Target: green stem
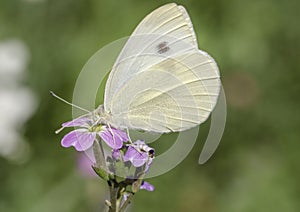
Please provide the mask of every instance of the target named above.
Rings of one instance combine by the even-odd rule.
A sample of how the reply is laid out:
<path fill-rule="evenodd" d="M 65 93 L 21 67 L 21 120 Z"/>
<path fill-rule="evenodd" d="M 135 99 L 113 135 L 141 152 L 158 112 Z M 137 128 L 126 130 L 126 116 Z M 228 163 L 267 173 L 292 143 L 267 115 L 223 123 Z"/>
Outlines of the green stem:
<path fill-rule="evenodd" d="M 93 149 L 94 155 L 96 162 L 96 166 L 99 168 L 101 168 L 105 170 L 106 172 L 107 170 L 105 159 L 104 153 L 101 141 L 99 138 L 96 138 L 96 139 L 93 145 Z"/>
<path fill-rule="evenodd" d="M 93 145 L 93 149 L 96 165 L 96 167 L 100 169 L 105 171 L 107 174 L 107 167 L 105 159 L 103 147 L 101 141 L 101 139 L 97 137 Z M 118 212 L 117 207 L 117 196 L 118 188 L 116 188 L 114 183 L 110 181 L 108 181 L 110 190 L 110 200 L 108 205 L 109 209 L 109 212 Z"/>
<path fill-rule="evenodd" d="M 119 212 L 118 196 L 119 188 L 120 187 L 115 187 L 115 186 L 114 182 L 110 188 L 110 197 L 111 207 L 109 208 L 109 212 Z"/>
<path fill-rule="evenodd" d="M 101 141 L 101 139 L 97 137 L 93 145 L 93 150 L 96 163 L 96 167 L 97 167 L 101 170 L 105 170 L 107 176 L 102 175 L 100 175 L 104 180 L 107 177 L 107 181 L 109 185 L 110 191 L 110 200 L 107 204 L 109 208 L 108 212 L 124 212 L 126 207 L 128 206 L 131 201 L 131 199 L 133 195 L 131 193 L 123 204 L 121 207 L 121 202 L 123 194 L 122 188 L 124 189 L 122 185 L 118 183 L 114 180 L 109 180 L 108 175 L 107 175 L 108 171 L 104 154 L 103 147 Z"/>

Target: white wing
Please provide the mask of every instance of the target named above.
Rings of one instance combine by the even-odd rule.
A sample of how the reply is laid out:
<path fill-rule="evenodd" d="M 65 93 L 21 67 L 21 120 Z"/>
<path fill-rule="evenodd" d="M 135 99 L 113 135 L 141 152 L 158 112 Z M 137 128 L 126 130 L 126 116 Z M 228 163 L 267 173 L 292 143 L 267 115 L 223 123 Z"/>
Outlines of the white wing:
<path fill-rule="evenodd" d="M 163 6 L 155 10 L 143 19 L 134 31 L 128 40 L 117 59 L 113 67 L 106 84 L 104 100 L 104 108 L 109 111 L 111 104 L 111 99 L 120 88 L 135 74 L 156 63 L 160 62 L 162 58 L 193 48 L 197 49 L 197 43 L 195 34 L 189 17 L 186 11 L 182 6 L 177 6 L 174 2 Z M 169 51 L 162 54 L 158 53 L 159 45 L 164 43 L 168 44 Z M 155 57 L 150 57 L 151 55 Z"/>
<path fill-rule="evenodd" d="M 112 100 L 111 114 L 113 123 L 122 128 L 141 129 L 146 131 L 161 132 L 180 131 L 188 129 L 197 125 L 205 121 L 214 107 L 219 93 L 220 85 L 219 74 L 217 66 L 213 59 L 205 53 L 200 51 L 194 51 L 184 53 L 164 60 L 135 75 L 116 93 Z"/>
<path fill-rule="evenodd" d="M 147 131 L 161 132 L 180 131 L 190 128 L 201 123 L 206 120 L 215 105 L 219 92 L 220 85 L 218 68 L 213 59 L 206 53 L 198 50 L 196 39 L 191 22 L 184 8 L 172 3 L 159 8 L 147 16 L 138 26 L 127 42 L 116 62 L 108 79 L 106 86 L 104 104 L 104 108 L 107 114 L 111 115 L 111 123 L 116 126 L 122 128 L 141 129 Z"/>

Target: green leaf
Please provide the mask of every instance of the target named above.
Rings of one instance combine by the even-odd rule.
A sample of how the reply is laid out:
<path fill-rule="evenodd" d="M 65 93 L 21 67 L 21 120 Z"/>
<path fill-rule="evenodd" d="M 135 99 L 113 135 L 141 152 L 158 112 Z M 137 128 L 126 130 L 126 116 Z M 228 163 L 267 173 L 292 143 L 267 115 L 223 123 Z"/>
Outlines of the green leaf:
<path fill-rule="evenodd" d="M 97 166 L 92 166 L 92 167 L 96 174 L 104 180 L 107 181 L 109 180 L 109 176 L 107 172 L 104 168 L 96 167 Z"/>

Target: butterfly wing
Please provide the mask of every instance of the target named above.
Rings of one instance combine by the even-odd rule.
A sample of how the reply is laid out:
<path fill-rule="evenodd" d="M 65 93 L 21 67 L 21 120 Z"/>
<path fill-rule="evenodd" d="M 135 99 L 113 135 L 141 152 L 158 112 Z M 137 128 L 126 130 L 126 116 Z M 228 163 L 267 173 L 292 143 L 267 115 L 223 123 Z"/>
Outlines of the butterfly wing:
<path fill-rule="evenodd" d="M 184 51 L 190 48 L 198 48 L 195 34 L 189 17 L 185 9 L 181 6 L 179 6 L 174 3 L 169 3 L 155 10 L 144 18 L 134 31 L 127 41 L 124 47 L 118 57 L 113 67 L 106 84 L 104 100 L 104 108 L 109 112 L 111 105 L 111 99 L 120 88 L 135 74 L 146 69 L 148 67 L 159 62 L 164 58 L 161 56 L 170 56 L 179 52 Z M 168 45 L 168 48 L 161 48 L 163 51 L 169 48 L 170 50 L 162 55 L 158 54 L 159 46 L 164 44 Z"/>
<path fill-rule="evenodd" d="M 200 51 L 194 51 L 190 52 L 186 52 L 171 58 L 167 58 L 159 63 L 152 66 L 131 78 L 116 94 L 112 100 L 112 106 L 111 110 L 112 116 L 112 122 L 122 128 L 141 129 L 146 131 L 161 132 L 182 131 L 195 126 L 205 121 L 214 107 L 219 94 L 220 84 L 219 74 L 217 66 L 213 59 L 205 53 Z"/>
<path fill-rule="evenodd" d="M 121 128 L 141 129 L 146 131 L 161 132 L 181 131 L 188 129 L 201 123 L 206 120 L 215 105 L 220 86 L 219 73 L 217 66 L 213 59 L 206 53 L 198 50 L 196 39 L 191 22 L 185 9 L 181 6 L 172 3 L 157 9 L 147 16 L 138 26 L 127 42 L 114 65 L 107 82 L 105 93 L 104 108 L 107 113 L 111 115 L 111 123 Z"/>

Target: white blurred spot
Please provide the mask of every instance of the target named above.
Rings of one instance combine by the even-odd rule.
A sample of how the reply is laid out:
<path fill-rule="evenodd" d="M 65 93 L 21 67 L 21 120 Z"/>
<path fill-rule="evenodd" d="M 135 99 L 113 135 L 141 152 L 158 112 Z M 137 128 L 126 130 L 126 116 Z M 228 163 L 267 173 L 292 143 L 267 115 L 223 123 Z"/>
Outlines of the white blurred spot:
<path fill-rule="evenodd" d="M 29 155 L 30 148 L 28 143 L 23 140 L 21 134 L 23 125 L 33 113 L 36 108 L 36 99 L 32 91 L 20 83 L 20 81 L 25 74 L 26 69 L 29 58 L 29 51 L 25 44 L 19 40 L 9 40 L 4 42 L 0 42 L 0 109 L 0 156 L 4 157 L 9 160 L 19 163 L 25 162 Z"/>
<path fill-rule="evenodd" d="M 26 69 L 27 64 L 29 57 L 29 53 L 27 48 L 24 43 L 19 40 L 8 40 L 10 41 L 0 42 L 0 79 L 1 85 L 4 81 L 8 82 L 7 81 L 11 82 L 13 81 L 17 78 L 21 77 L 22 71 L 23 73 Z"/>

